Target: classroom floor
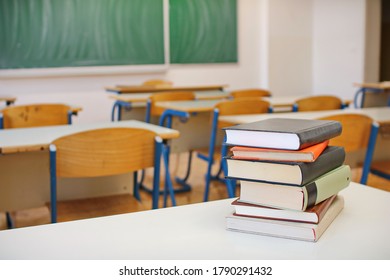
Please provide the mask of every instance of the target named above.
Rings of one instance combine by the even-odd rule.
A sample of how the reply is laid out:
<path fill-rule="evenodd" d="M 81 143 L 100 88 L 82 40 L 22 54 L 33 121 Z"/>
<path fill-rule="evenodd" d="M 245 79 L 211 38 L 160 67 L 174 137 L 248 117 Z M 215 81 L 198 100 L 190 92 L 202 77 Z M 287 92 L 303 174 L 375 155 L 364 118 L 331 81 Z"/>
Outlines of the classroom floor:
<path fill-rule="evenodd" d="M 119 195 L 106 198 L 98 198 L 75 201 L 71 203 L 60 203 L 58 206 L 58 221 L 60 222 L 104 216 L 141 211 L 150 209 L 151 203 L 151 195 L 141 190 L 142 203 L 138 203 L 131 195 Z M 192 170 L 189 178 L 189 182 L 192 186 L 192 191 L 176 194 L 177 205 L 183 205 L 193 203 L 199 203 L 203 201 L 204 185 L 204 173 L 206 169 L 206 163 L 193 156 Z M 49 212 L 48 207 L 42 207 L 11 213 L 16 227 L 24 227 L 50 223 Z M 173 174 L 184 175 L 186 170 L 187 154 L 179 155 L 172 155 L 171 160 L 171 169 Z M 209 200 L 215 200 L 227 198 L 227 192 L 224 184 L 217 182 L 213 182 L 210 189 L 210 195 Z M 367 185 L 388 191 L 390 191 L 390 181 L 378 177 L 370 174 Z M 361 172 L 360 168 L 353 171 L 353 180 L 357 182 Z M 5 229 L 4 217 L 0 217 L 0 229 Z M 148 171 L 144 184 L 150 184 L 151 178 Z M 159 203 L 162 205 L 162 198 Z"/>

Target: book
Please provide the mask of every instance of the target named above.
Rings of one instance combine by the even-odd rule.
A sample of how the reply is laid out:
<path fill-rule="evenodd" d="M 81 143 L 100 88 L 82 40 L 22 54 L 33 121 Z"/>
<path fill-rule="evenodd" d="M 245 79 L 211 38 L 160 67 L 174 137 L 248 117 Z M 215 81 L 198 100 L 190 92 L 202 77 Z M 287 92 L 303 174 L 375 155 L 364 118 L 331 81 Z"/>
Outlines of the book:
<path fill-rule="evenodd" d="M 348 186 L 351 181 L 351 168 L 347 165 L 343 165 L 326 173 L 305 185 L 299 186 L 294 186 L 282 184 L 275 184 L 263 182 L 243 180 L 240 181 L 240 190 L 239 201 L 241 202 L 276 208 L 304 211 L 313 206 L 336 194 Z"/>
<path fill-rule="evenodd" d="M 224 128 L 226 135 L 226 144 L 234 146 L 246 146 L 264 148 L 268 148 L 294 150 L 299 150 L 330 139 L 341 134 L 342 128 L 340 122 L 328 120 L 301 119 L 285 118 L 271 118 L 265 120 L 244 124 L 237 125 Z"/>
<path fill-rule="evenodd" d="M 316 224 L 320 222 L 332 203 L 336 196 L 334 195 L 317 204 L 309 208 L 304 211 L 300 211 L 288 210 L 263 206 L 246 203 L 239 201 L 239 198 L 232 202 L 235 209 L 234 215 L 261 218 L 268 219 L 272 219 L 303 222 L 314 223 Z"/>
<path fill-rule="evenodd" d="M 282 162 L 270 161 L 244 160 L 234 159 L 230 157 L 226 158 L 228 170 L 227 175 L 228 178 L 239 179 L 248 179 L 252 180 L 295 185 L 304 185 L 325 173 L 337 167 L 342 165 L 345 159 L 345 151 L 343 147 L 339 146 L 328 146 L 314 162 Z"/>
<path fill-rule="evenodd" d="M 324 141 L 319 143 L 300 150 L 286 150 L 280 149 L 260 148 L 241 146 L 235 146 L 230 149 L 233 155 L 232 157 L 233 159 L 256 160 L 279 161 L 307 162 L 311 162 L 315 161 L 324 150 L 328 146 L 329 140 Z"/>
<path fill-rule="evenodd" d="M 226 229 L 228 230 L 246 233 L 256 234 L 269 236 L 316 242 L 320 238 L 329 226 L 335 219 L 344 207 L 344 198 L 338 194 L 321 221 L 317 224 L 298 222 L 269 219 L 246 217 L 231 214 L 226 217 Z"/>

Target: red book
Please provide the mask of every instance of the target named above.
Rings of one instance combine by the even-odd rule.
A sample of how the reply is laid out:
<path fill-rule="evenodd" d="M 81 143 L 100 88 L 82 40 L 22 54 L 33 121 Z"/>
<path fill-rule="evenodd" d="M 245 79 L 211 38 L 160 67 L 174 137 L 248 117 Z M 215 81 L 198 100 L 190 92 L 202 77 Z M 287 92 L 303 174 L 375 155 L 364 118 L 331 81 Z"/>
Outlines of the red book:
<path fill-rule="evenodd" d="M 322 142 L 308 147 L 300 150 L 292 150 L 276 149 L 260 148 L 241 146 L 235 146 L 231 148 L 233 154 L 232 159 L 251 160 L 279 161 L 298 162 L 314 162 L 323 151 L 328 146 L 329 140 L 326 140 Z"/>
<path fill-rule="evenodd" d="M 235 209 L 234 215 L 267 219 L 294 221 L 311 223 L 318 224 L 324 216 L 327 211 L 336 197 L 338 195 L 334 195 L 316 205 L 304 211 L 287 210 L 283 209 L 267 207 L 241 202 L 238 199 L 232 202 Z"/>

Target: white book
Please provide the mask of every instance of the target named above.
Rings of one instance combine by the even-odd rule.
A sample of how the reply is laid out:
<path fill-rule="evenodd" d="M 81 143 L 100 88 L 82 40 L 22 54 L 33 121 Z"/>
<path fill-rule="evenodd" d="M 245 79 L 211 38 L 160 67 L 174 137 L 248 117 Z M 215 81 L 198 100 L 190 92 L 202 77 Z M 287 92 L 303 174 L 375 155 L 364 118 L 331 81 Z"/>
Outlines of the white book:
<path fill-rule="evenodd" d="M 338 195 L 335 199 L 323 218 L 318 224 L 298 222 L 267 219 L 245 217 L 231 214 L 226 217 L 226 229 L 239 232 L 256 234 L 284 238 L 292 239 L 315 242 L 320 238 L 344 207 L 344 200 L 342 196 Z"/>

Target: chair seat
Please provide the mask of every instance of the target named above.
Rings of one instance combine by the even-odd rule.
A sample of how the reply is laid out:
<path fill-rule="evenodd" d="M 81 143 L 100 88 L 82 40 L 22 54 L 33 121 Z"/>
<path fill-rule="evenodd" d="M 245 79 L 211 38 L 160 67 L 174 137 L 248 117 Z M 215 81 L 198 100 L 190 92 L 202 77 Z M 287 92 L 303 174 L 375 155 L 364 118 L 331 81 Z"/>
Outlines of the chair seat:
<path fill-rule="evenodd" d="M 134 212 L 148 210 L 142 203 L 135 199 L 133 195 L 127 194 L 121 195 L 116 195 L 92 198 L 81 199 L 61 201 L 57 201 L 58 221 L 61 222 L 98 217 L 112 215 Z"/>

